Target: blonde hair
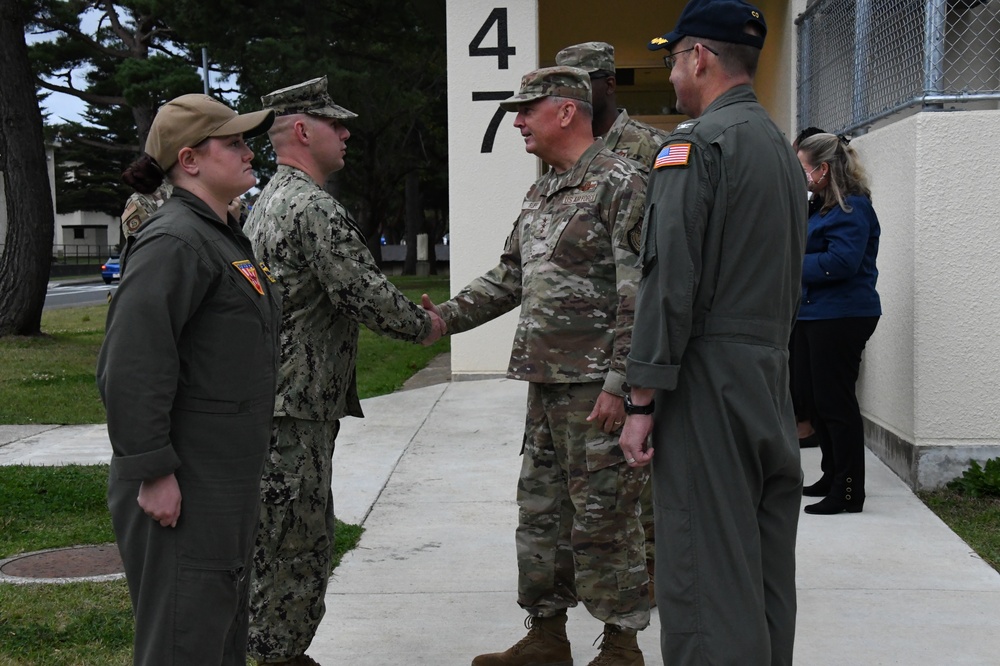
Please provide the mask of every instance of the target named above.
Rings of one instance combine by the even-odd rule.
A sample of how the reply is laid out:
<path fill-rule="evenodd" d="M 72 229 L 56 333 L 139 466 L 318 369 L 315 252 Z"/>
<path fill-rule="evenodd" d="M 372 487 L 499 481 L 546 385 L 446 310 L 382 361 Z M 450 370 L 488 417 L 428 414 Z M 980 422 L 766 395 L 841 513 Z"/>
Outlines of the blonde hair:
<path fill-rule="evenodd" d="M 851 212 L 852 208 L 844 200 L 849 196 L 856 195 L 870 198 L 871 194 L 867 176 L 855 149 L 850 146 L 847 139 L 828 133 L 820 133 L 807 138 L 799 144 L 798 151 L 804 154 L 808 163 L 817 167 L 825 162 L 829 167 L 829 186 L 818 193 L 824 200 L 820 211 L 825 214 L 837 204 L 846 212 Z"/>

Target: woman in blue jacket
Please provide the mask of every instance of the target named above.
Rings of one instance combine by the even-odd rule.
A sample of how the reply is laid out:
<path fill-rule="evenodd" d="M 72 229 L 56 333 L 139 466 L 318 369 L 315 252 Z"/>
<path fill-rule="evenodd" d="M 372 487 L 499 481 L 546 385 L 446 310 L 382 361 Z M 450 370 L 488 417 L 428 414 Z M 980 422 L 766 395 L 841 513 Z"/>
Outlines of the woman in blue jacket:
<path fill-rule="evenodd" d="M 794 342 L 806 367 L 796 367 L 796 374 L 814 427 L 819 435 L 822 458 L 822 478 L 802 491 L 804 495 L 824 499 L 804 508 L 809 514 L 831 514 L 862 511 L 864 500 L 864 431 L 855 389 L 863 350 L 875 329 L 882 311 L 876 285 L 878 273 L 876 265 L 880 228 L 872 203 L 866 177 L 854 149 L 845 140 L 826 132 L 806 139 L 798 146 L 798 156 L 807 177 L 808 188 L 820 202 L 819 209 L 809 219 L 802 278 L 803 289 Z"/>

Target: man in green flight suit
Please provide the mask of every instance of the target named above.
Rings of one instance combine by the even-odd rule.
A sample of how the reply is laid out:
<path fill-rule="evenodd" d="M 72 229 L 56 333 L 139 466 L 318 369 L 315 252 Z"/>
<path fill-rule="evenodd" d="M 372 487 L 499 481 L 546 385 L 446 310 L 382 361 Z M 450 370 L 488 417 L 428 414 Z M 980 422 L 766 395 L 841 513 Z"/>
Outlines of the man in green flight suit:
<path fill-rule="evenodd" d="M 642 250 L 642 273 L 627 379 L 631 386 L 621 446 L 636 467 L 653 462 L 656 533 L 657 596 L 664 663 L 685 665 L 740 664 L 758 666 L 791 664 L 796 615 L 795 545 L 802 479 L 794 414 L 788 386 L 787 344 L 798 306 L 806 224 L 805 180 L 789 143 L 758 103 L 751 86 L 767 28 L 762 13 L 742 0 L 693 0 L 683 10 L 675 30 L 650 42 L 650 50 L 665 48 L 679 108 L 693 119 L 679 124 L 655 159 L 649 183 Z"/>

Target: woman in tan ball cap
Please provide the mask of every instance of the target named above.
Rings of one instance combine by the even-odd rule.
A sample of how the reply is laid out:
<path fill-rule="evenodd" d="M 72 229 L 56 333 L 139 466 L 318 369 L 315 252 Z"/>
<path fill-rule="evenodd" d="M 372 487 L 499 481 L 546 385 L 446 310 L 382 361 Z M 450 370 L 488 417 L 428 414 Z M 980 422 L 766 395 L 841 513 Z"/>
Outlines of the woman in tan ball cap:
<path fill-rule="evenodd" d="M 251 247 L 226 205 L 257 183 L 250 165 L 253 154 L 243 139 L 266 131 L 274 119 L 269 110 L 241 115 L 207 95 L 183 95 L 161 106 L 153 122 L 143 155 L 122 175 L 138 192 L 152 192 L 166 178 L 174 187 L 172 196 L 129 238 L 122 256 L 122 281 L 110 307 L 97 373 L 113 449 L 108 486 L 108 504 L 129 587 L 135 620 L 134 664 L 245 666 L 249 564 L 258 515 L 260 475 L 269 439 L 275 380 L 280 305 L 266 269 L 255 260 Z"/>

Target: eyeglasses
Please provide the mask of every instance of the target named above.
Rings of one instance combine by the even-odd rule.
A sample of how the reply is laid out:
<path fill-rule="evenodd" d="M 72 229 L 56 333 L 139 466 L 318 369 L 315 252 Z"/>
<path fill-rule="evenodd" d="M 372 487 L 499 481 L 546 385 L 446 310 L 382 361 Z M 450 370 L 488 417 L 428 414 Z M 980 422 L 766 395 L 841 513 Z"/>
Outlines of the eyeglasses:
<path fill-rule="evenodd" d="M 680 54 L 694 50 L 697 44 L 690 48 L 681 50 L 666 56 L 663 58 L 666 69 L 672 69 L 676 63 L 676 57 Z M 717 57 L 719 54 L 716 50 L 704 44 L 699 44 L 705 49 Z"/>

